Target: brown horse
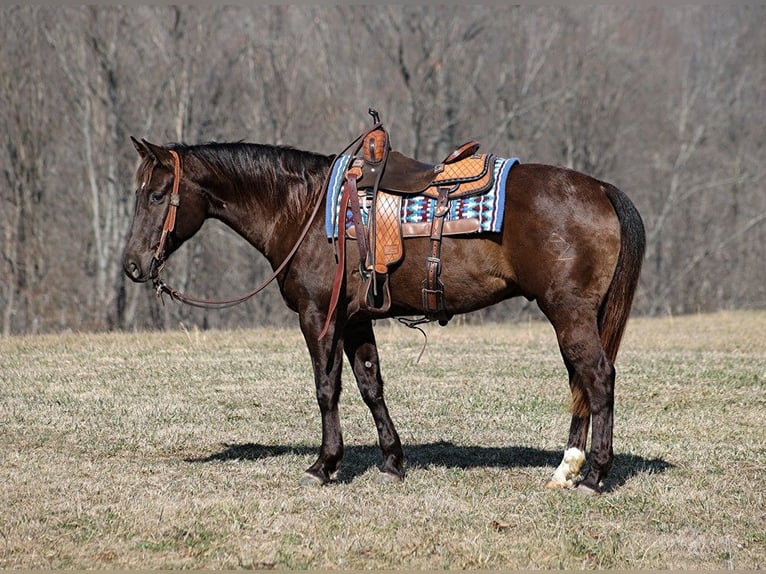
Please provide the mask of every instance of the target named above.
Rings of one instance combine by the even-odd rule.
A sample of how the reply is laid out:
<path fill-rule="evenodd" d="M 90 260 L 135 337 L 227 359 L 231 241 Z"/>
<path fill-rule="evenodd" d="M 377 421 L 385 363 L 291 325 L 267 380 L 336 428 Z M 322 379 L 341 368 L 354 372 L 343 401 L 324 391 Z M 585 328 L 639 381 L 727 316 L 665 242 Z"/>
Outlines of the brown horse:
<path fill-rule="evenodd" d="M 286 305 L 296 313 L 311 357 L 322 424 L 322 439 L 317 460 L 306 470 L 302 482 L 327 484 L 338 468 L 344 450 L 338 410 L 343 354 L 349 359 L 362 397 L 374 417 L 383 457 L 382 477 L 400 481 L 405 476 L 403 446 L 387 410 L 372 320 L 380 317 L 354 303 L 361 279 L 356 241 L 348 241 L 346 274 L 328 332 L 320 337 L 328 312 L 336 267 L 336 249 L 324 232 L 324 221 L 315 215 L 324 202 L 325 180 L 335 158 L 287 147 L 241 143 L 159 146 L 131 138 L 140 156 L 134 216 L 124 254 L 124 272 L 137 283 L 155 279 L 167 256 L 198 231 L 208 217 L 218 219 L 233 229 L 269 260 Z M 643 259 L 645 235 L 641 217 L 628 197 L 614 186 L 570 169 L 540 164 L 518 164 L 507 175 L 504 221 L 501 232 L 445 237 L 442 242 L 444 304 L 449 315 L 467 313 L 519 295 L 535 301 L 554 327 L 567 372 L 572 396 L 572 417 L 567 446 L 562 461 L 547 485 L 552 488 L 577 486 L 582 492 L 599 492 L 613 462 L 614 363 L 630 310 Z M 390 275 L 390 307 L 384 317 L 423 315 L 421 288 L 430 241 L 429 237 L 405 239 L 405 257 Z M 590 465 L 583 479 L 580 475 L 591 421 L 592 435 Z"/>

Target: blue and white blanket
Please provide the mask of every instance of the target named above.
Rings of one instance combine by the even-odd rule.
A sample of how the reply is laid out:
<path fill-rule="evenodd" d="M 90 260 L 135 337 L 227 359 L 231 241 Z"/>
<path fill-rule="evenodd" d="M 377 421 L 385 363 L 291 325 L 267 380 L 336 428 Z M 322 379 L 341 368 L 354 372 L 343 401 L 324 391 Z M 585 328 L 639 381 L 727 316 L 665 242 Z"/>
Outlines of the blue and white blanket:
<path fill-rule="evenodd" d="M 496 158 L 494 162 L 495 182 L 493 188 L 484 194 L 450 201 L 446 220 L 467 219 L 479 219 L 479 232 L 501 232 L 504 212 L 506 178 L 511 168 L 519 162 L 518 158 Z M 326 236 L 331 239 L 338 237 L 338 224 L 343 176 L 351 159 L 351 155 L 341 155 L 334 163 L 328 187 L 328 199 L 326 203 L 326 215 L 325 226 Z M 401 216 L 403 222 L 408 223 L 428 222 L 433 219 L 436 204 L 436 200 L 421 196 L 405 196 L 402 201 Z M 367 224 L 368 209 L 362 204 L 361 214 L 364 224 Z M 345 229 L 352 225 L 351 211 L 348 210 L 345 219 Z"/>

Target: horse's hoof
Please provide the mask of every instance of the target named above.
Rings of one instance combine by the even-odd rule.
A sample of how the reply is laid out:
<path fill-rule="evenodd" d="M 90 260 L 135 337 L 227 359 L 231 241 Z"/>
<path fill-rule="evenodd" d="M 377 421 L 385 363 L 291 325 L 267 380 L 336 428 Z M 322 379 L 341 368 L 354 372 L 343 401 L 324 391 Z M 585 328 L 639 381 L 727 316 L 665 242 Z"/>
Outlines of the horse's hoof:
<path fill-rule="evenodd" d="M 323 480 L 319 477 L 309 472 L 305 472 L 300 480 L 300 485 L 306 487 L 319 487 L 325 485 L 328 481 Z"/>
<path fill-rule="evenodd" d="M 404 482 L 404 476 L 391 472 L 381 471 L 378 476 L 378 482 L 385 484 L 396 484 Z"/>
<path fill-rule="evenodd" d="M 550 490 L 559 489 L 571 489 L 573 485 L 572 480 L 567 480 L 563 482 L 555 479 L 551 479 L 545 484 L 545 488 Z"/>
<path fill-rule="evenodd" d="M 581 483 L 576 487 L 576 491 L 578 495 L 586 497 L 592 497 L 597 496 L 601 494 L 601 489 L 598 487 L 594 488 L 583 483 Z"/>

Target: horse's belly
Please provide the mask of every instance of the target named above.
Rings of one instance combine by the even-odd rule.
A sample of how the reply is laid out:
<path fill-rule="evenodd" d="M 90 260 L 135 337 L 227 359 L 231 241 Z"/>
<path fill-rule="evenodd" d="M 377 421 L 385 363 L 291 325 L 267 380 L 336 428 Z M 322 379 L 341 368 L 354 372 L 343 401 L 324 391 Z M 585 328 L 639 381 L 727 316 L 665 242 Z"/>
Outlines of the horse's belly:
<path fill-rule="evenodd" d="M 489 306 L 520 293 L 513 279 L 513 270 L 497 236 L 493 234 L 492 239 L 482 236 L 454 238 L 443 237 L 440 256 L 441 268 L 439 279 L 444 287 L 444 305 L 450 314 L 466 313 Z M 404 260 L 390 275 L 392 314 L 423 314 L 422 291 L 426 277 L 426 261 L 430 254 L 430 239 L 406 239 Z"/>

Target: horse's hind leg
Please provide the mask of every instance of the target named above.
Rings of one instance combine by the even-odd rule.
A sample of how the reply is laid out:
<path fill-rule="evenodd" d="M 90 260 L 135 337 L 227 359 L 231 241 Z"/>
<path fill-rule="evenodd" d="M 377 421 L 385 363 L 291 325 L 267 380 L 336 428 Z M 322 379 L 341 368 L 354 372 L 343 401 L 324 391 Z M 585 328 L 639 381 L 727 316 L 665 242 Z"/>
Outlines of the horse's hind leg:
<path fill-rule="evenodd" d="M 580 312 L 558 314 L 550 309 L 546 312 L 556 331 L 562 355 L 570 373 L 570 383 L 573 396 L 573 414 L 568 443 L 562 462 L 556 470 L 548 486 L 571 486 L 585 460 L 585 445 L 587 438 L 589 419 L 592 425 L 591 459 L 589 472 L 578 487 L 585 492 L 600 492 L 600 484 L 608 474 L 613 462 L 613 416 L 615 371 L 603 348 L 598 331 L 595 308 L 592 313 L 583 313 L 580 306 Z M 570 305 L 569 310 L 578 308 Z"/>
<path fill-rule="evenodd" d="M 382 476 L 398 481 L 404 478 L 403 452 L 399 436 L 390 417 L 384 398 L 382 378 L 380 372 L 378 353 L 371 321 L 370 320 L 347 325 L 344 335 L 345 350 L 353 369 L 359 390 L 364 401 L 370 410 L 376 426 L 379 438 L 379 444 L 383 455 Z"/>
<path fill-rule="evenodd" d="M 590 409 L 583 388 L 582 382 L 562 351 L 562 355 L 568 371 L 572 400 L 571 407 L 572 415 L 569 436 L 565 452 L 561 462 L 546 485 L 547 488 L 572 488 L 579 477 L 581 469 L 586 459 L 585 451 L 590 423 Z"/>

